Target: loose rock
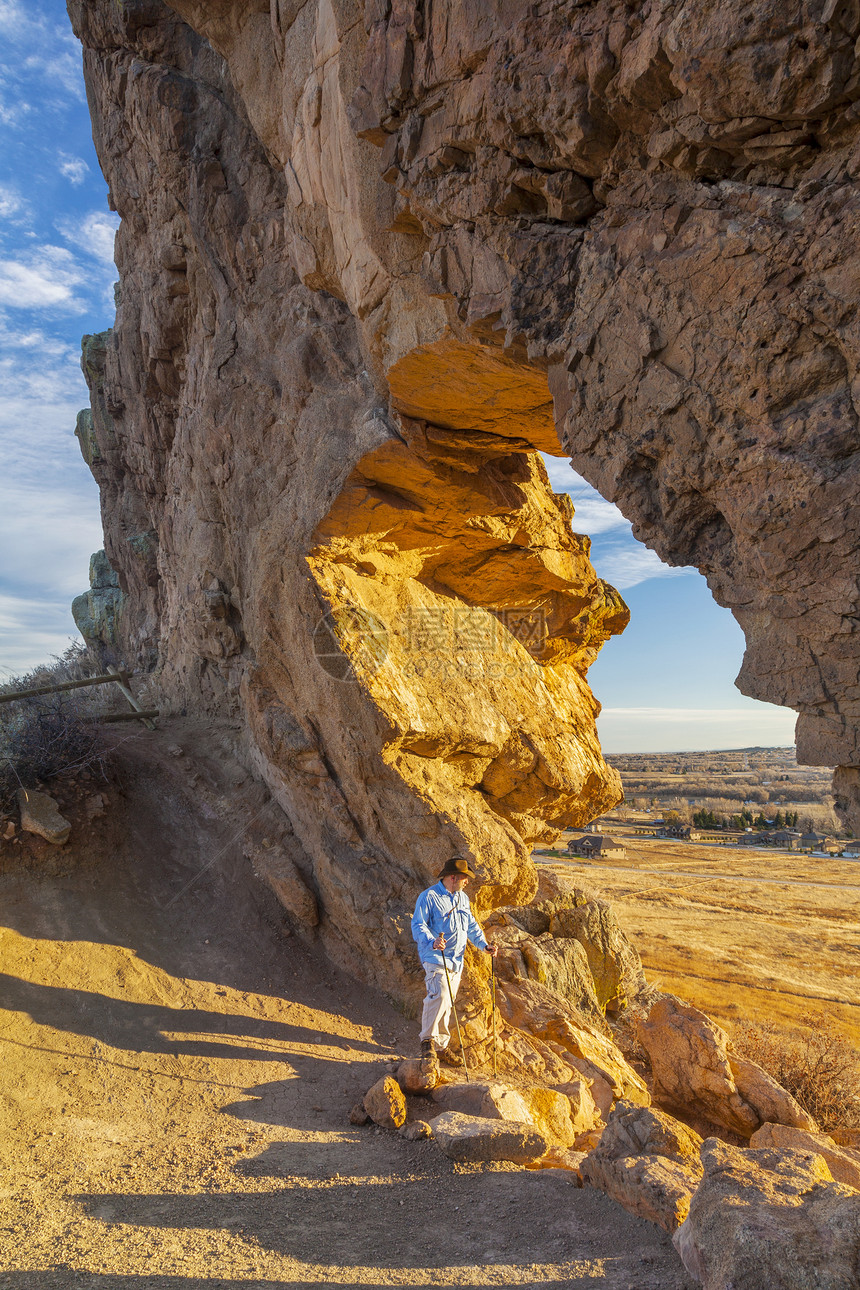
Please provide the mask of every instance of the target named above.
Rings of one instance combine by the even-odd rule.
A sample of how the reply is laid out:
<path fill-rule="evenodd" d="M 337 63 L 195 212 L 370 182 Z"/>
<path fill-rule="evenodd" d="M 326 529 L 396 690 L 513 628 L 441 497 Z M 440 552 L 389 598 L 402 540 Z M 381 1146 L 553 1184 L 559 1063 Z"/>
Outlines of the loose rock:
<path fill-rule="evenodd" d="M 433 1131 L 429 1123 L 423 1120 L 415 1120 L 405 1125 L 400 1129 L 400 1133 L 406 1140 L 411 1141 L 426 1139 L 433 1136 Z"/>
<path fill-rule="evenodd" d="M 844 1146 L 838 1146 L 832 1137 L 822 1133 L 811 1133 L 795 1127 L 769 1123 L 762 1126 L 750 1139 L 750 1148 L 791 1148 L 816 1152 L 822 1156 L 827 1163 L 834 1180 L 860 1190 L 860 1150 Z"/>
<path fill-rule="evenodd" d="M 439 1082 L 440 1074 L 438 1062 L 433 1058 L 428 1059 L 413 1058 L 402 1061 L 396 1068 L 395 1078 L 404 1092 L 410 1094 L 424 1094 L 429 1093 L 436 1088 Z"/>
<path fill-rule="evenodd" d="M 756 1064 L 730 1054 L 727 1034 L 700 1010 L 670 995 L 663 995 L 653 1005 L 646 1019 L 637 1025 L 638 1038 L 648 1053 L 653 1072 L 655 1100 L 698 1114 L 747 1138 L 765 1121 L 781 1122 L 814 1131 L 817 1127 L 812 1119 L 783 1088 Z"/>
<path fill-rule="evenodd" d="M 351 1109 L 349 1117 L 350 1123 L 359 1126 L 364 1126 L 371 1122 L 371 1118 L 367 1112 L 362 1102 L 355 1104 Z"/>
<path fill-rule="evenodd" d="M 404 1095 L 396 1080 L 389 1075 L 374 1084 L 365 1096 L 363 1104 L 368 1115 L 379 1126 L 390 1129 L 400 1128 L 406 1122 L 407 1110 Z"/>
<path fill-rule="evenodd" d="M 457 1161 L 470 1162 L 509 1161 L 520 1165 L 537 1160 L 546 1153 L 548 1146 L 546 1139 L 530 1124 L 480 1118 L 449 1111 L 434 1118 L 432 1122 L 433 1135 L 447 1156 Z"/>
<path fill-rule="evenodd" d="M 71 823 L 60 814 L 54 799 L 47 794 L 20 788 L 16 794 L 21 815 L 21 827 L 23 831 L 40 836 L 54 845 L 63 845 L 69 838 L 71 831 Z"/>

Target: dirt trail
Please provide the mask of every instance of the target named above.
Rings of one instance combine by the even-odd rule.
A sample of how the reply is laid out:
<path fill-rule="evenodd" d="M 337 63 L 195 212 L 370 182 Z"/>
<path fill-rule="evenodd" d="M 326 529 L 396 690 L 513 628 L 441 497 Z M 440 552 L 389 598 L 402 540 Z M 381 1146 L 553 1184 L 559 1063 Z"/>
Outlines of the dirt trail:
<path fill-rule="evenodd" d="M 108 790 L 108 813 L 83 843 L 62 850 L 1 845 L 0 872 L 0 1287 L 27 1290 L 84 1286 L 93 1290 L 221 1290 L 226 1287 L 524 1285 L 681 1290 L 690 1286 L 666 1236 L 592 1190 L 577 1190 L 566 1172 L 454 1166 L 432 1142 L 409 1143 L 392 1133 L 349 1126 L 348 1112 L 394 1053 L 413 1051 L 416 1030 L 380 996 L 356 984 L 290 936 L 279 904 L 252 876 L 236 837 L 261 800 L 235 763 L 219 752 L 213 731 L 174 721 L 167 730 L 125 741 L 119 756 L 120 787 Z M 71 815 L 88 787 L 64 788 Z"/>

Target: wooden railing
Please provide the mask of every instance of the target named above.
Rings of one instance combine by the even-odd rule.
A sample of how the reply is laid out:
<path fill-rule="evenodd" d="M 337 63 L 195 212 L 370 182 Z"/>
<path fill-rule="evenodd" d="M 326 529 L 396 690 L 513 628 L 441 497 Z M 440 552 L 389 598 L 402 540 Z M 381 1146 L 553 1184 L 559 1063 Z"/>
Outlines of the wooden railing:
<path fill-rule="evenodd" d="M 133 673 L 109 667 L 107 674 L 21 690 L 0 692 L 0 704 L 26 699 L 43 695 L 103 684 L 116 684 L 131 706 L 132 710 L 95 716 L 86 719 L 93 722 L 116 722 L 126 720 L 140 720 L 148 729 L 155 729 L 153 719 L 159 716 L 159 709 L 142 709 L 132 693 L 129 684 Z"/>

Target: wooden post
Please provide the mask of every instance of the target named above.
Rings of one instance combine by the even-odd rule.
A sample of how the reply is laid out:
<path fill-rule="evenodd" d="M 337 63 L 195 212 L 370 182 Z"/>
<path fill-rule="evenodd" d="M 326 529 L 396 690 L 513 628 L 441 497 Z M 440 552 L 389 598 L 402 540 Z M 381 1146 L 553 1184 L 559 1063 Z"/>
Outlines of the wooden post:
<path fill-rule="evenodd" d="M 155 729 L 154 723 L 150 718 L 150 714 L 145 714 L 132 693 L 127 683 L 129 679 L 129 674 L 109 666 L 108 670 L 123 694 L 137 714 L 140 714 L 139 719 L 151 730 Z M 131 719 L 131 713 L 128 718 Z"/>

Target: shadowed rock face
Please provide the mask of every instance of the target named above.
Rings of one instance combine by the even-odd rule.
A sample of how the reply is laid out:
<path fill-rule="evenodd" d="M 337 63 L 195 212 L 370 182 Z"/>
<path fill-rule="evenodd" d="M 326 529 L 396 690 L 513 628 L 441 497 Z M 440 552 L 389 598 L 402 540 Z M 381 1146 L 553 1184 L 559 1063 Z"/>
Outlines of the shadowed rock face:
<path fill-rule="evenodd" d="M 343 128 L 306 146 L 341 233 L 330 241 L 341 267 L 306 272 L 305 227 L 293 215 L 277 137 L 306 78 L 340 67 L 335 19 L 322 14 L 303 45 L 274 34 L 270 15 L 204 6 L 218 30 L 195 31 L 164 4 L 73 3 L 73 21 L 82 41 L 97 146 L 121 221 L 116 253 L 121 282 L 115 329 L 85 342 L 85 368 L 93 398 L 86 454 L 101 489 L 107 553 L 126 597 L 119 628 L 130 656 L 156 669 L 168 705 L 235 719 L 238 741 L 285 811 L 282 832 L 261 840 L 251 828 L 244 849 L 294 914 L 346 967 L 407 997 L 421 988 L 409 923 L 416 895 L 453 852 L 473 856 L 481 881 L 478 910 L 528 902 L 537 887 L 530 846 L 607 809 L 621 797 L 618 777 L 601 758 L 585 672 L 604 641 L 627 624 L 627 608 L 588 563 L 588 540 L 572 533 L 570 501 L 552 494 L 536 448 L 559 452 L 545 367 L 447 326 L 449 304 L 428 295 L 419 278 L 424 233 L 369 230 L 367 248 L 350 224 L 355 186 L 395 196 L 375 175 L 380 151 Z M 243 17 L 234 68 L 215 50 L 234 17 Z M 343 108 L 337 75 L 318 109 Z"/>

